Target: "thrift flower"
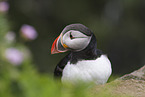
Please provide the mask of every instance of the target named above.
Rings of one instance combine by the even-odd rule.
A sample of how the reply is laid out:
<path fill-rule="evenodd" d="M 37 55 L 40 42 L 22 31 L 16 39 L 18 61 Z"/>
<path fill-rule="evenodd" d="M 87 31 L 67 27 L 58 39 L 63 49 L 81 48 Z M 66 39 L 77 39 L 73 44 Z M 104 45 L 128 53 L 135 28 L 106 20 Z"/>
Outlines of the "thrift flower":
<path fill-rule="evenodd" d="M 3 1 L 1 2 L 0 3 L 0 12 L 7 12 L 9 9 L 9 4 L 7 2 Z"/>
<path fill-rule="evenodd" d="M 13 48 L 8 48 L 7 50 L 6 48 L 5 55 L 5 56 L 10 63 L 16 65 L 20 65 L 23 61 L 24 60 L 23 53 L 18 50 L 19 49 Z"/>
<path fill-rule="evenodd" d="M 21 35 L 25 38 L 29 40 L 33 40 L 37 38 L 38 35 L 37 32 L 33 26 L 28 25 L 24 24 L 24 26 L 23 24 L 20 30 L 21 31 Z"/>

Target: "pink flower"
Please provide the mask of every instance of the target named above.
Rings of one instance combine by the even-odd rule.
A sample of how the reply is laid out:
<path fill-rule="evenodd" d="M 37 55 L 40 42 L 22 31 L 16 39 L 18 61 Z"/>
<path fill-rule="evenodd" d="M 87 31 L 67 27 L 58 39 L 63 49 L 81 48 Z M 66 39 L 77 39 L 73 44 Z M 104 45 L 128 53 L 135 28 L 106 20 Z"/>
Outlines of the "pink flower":
<path fill-rule="evenodd" d="M 9 4 L 7 2 L 3 1 L 4 2 L 0 2 L 0 12 L 7 12 L 9 9 Z"/>
<path fill-rule="evenodd" d="M 16 65 L 20 65 L 23 61 L 24 60 L 23 53 L 18 50 L 19 49 L 13 48 L 8 48 L 7 50 L 6 48 L 5 55 L 6 59 L 12 64 Z"/>
<path fill-rule="evenodd" d="M 28 25 L 24 24 L 24 26 L 23 24 L 20 30 L 23 37 L 27 39 L 32 40 L 36 39 L 38 35 L 37 32 L 33 26 Z"/>

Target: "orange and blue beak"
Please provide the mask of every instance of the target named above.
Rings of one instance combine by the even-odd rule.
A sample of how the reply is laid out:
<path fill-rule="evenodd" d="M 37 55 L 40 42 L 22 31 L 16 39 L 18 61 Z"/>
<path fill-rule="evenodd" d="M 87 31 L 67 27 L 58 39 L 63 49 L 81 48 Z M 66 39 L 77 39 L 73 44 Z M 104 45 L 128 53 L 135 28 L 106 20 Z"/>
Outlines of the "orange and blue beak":
<path fill-rule="evenodd" d="M 62 39 L 62 34 L 60 34 L 55 40 L 52 45 L 51 50 L 51 54 L 52 54 L 60 53 L 65 52 L 69 50 L 67 48 L 69 47 L 65 44 L 63 44 Z"/>

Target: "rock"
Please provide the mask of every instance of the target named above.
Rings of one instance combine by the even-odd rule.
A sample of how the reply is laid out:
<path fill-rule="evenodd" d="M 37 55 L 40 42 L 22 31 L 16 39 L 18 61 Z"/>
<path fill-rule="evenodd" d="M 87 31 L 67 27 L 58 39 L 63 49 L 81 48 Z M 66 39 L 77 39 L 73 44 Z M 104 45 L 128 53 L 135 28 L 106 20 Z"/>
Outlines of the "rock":
<path fill-rule="evenodd" d="M 127 74 L 111 82 L 107 83 L 104 85 L 100 85 L 95 87 L 95 94 L 101 93 L 101 95 L 105 93 L 108 93 L 106 94 L 111 96 L 112 97 L 112 96 L 115 97 L 119 97 L 117 96 L 122 97 L 122 96 L 125 97 L 145 97 L 145 64 L 143 67 L 138 70 L 135 71 L 129 74 Z"/>
<path fill-rule="evenodd" d="M 129 74 L 127 74 L 120 78 L 120 79 L 124 80 L 133 79 L 140 80 L 144 80 L 145 82 L 145 64 L 143 67 L 138 70 L 135 71 Z"/>
<path fill-rule="evenodd" d="M 145 97 L 145 64 L 144 66 L 140 68 L 140 69 L 133 72 L 129 74 L 127 74 L 118 79 L 111 83 L 114 83 L 115 81 L 119 81 L 118 86 L 117 84 L 112 92 L 113 93 L 121 95 L 125 95 L 133 97 Z"/>

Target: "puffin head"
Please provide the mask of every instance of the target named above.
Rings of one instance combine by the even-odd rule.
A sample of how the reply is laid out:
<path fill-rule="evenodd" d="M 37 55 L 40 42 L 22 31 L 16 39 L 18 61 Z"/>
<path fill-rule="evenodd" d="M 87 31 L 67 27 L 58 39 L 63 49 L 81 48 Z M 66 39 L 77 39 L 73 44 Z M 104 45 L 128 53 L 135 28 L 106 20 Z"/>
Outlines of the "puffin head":
<path fill-rule="evenodd" d="M 66 26 L 61 33 L 55 40 L 52 45 L 51 52 L 51 54 L 59 53 L 68 51 L 72 51 L 77 52 L 82 50 L 86 48 L 89 44 L 93 35 L 93 33 L 85 26 L 81 24 L 73 24 Z"/>

